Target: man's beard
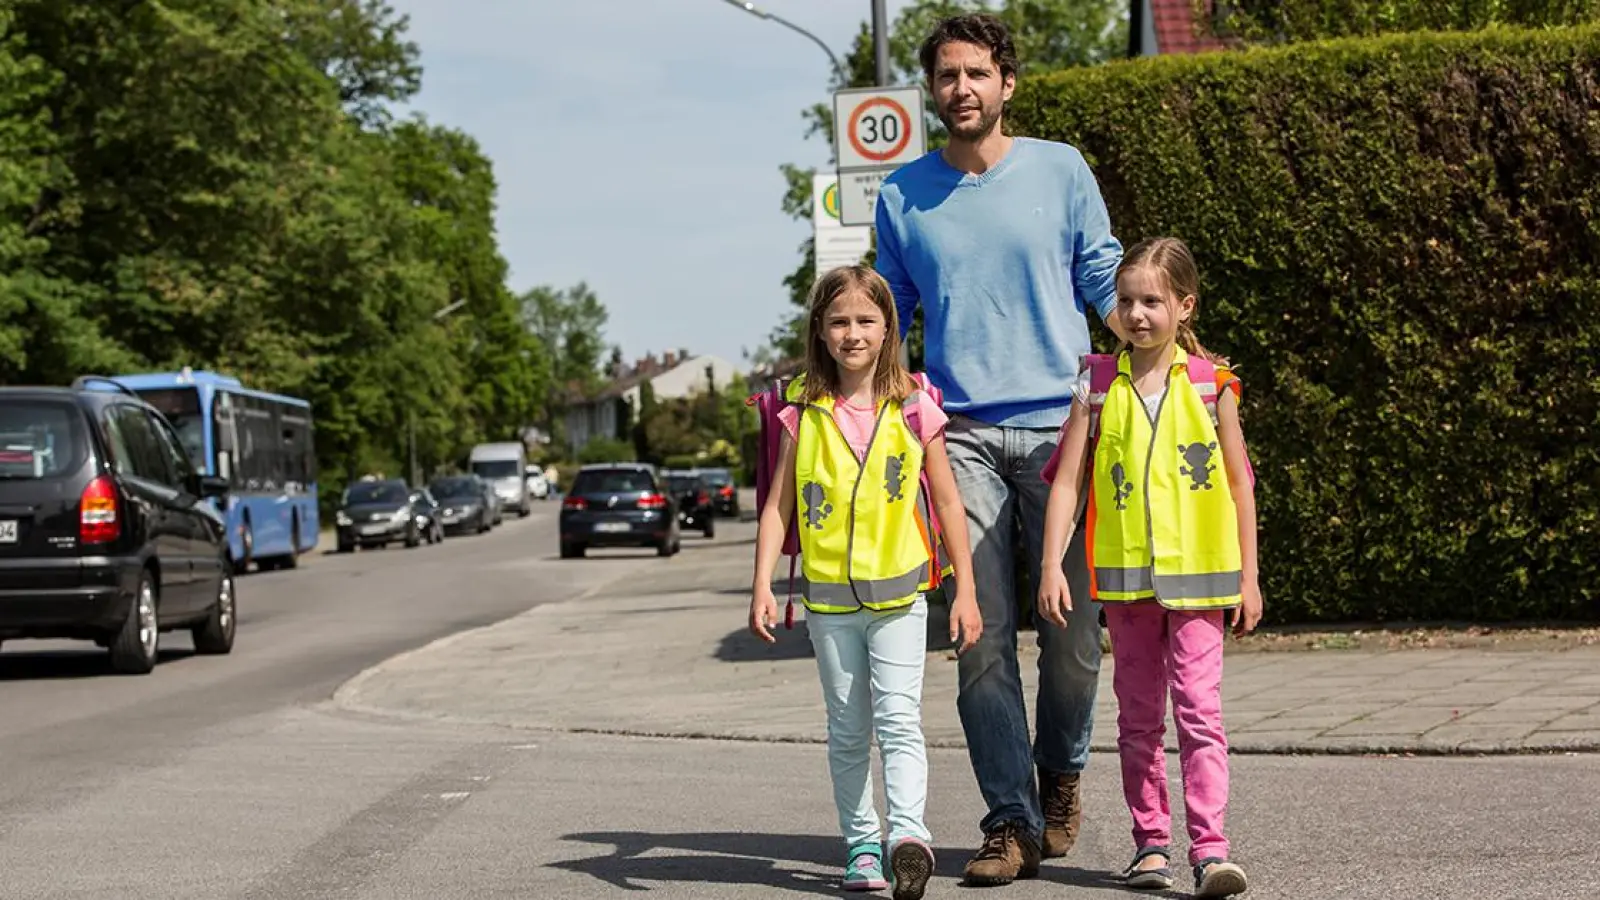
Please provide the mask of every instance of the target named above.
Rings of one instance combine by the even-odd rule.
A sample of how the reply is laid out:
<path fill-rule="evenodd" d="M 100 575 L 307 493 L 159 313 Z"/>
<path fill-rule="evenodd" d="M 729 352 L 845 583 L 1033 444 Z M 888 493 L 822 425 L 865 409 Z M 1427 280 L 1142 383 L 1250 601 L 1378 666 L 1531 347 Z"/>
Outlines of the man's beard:
<path fill-rule="evenodd" d="M 950 115 L 942 110 L 938 116 L 951 136 L 968 142 L 975 142 L 989 135 L 996 127 L 1000 119 L 1000 108 L 992 109 L 981 105 L 979 109 L 980 115 L 978 121 L 970 125 L 959 127 L 954 124 Z"/>

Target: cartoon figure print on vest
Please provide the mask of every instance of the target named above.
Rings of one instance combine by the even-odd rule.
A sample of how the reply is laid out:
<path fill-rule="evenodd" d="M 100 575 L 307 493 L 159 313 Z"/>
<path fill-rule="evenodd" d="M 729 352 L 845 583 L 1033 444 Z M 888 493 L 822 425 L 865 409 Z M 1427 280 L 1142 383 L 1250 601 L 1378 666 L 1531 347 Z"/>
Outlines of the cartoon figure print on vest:
<path fill-rule="evenodd" d="M 1233 607 L 1240 602 L 1241 566 L 1236 509 L 1231 491 L 1213 489 L 1226 480 L 1216 429 L 1216 400 L 1220 385 L 1237 391 L 1238 379 L 1209 360 L 1191 356 L 1177 347 L 1166 392 L 1152 418 L 1133 384 L 1128 355 L 1085 357 L 1084 367 L 1090 374 L 1090 484 L 1086 519 L 1088 559 L 1093 596 L 1104 602 L 1126 602 L 1155 599 L 1168 608 L 1194 610 Z M 1044 474 L 1052 481 L 1058 459 L 1052 459 Z"/>
<path fill-rule="evenodd" d="M 928 524 L 928 501 L 919 481 L 907 476 L 922 469 L 923 447 L 905 419 L 903 403 L 880 400 L 865 460 L 857 457 L 834 418 L 834 398 L 823 397 L 802 409 L 798 430 L 795 481 L 803 525 L 799 533 L 803 602 L 809 611 L 819 613 L 852 613 L 864 608 L 883 612 L 908 606 L 940 580 Z M 797 402 L 804 387 L 800 378 L 786 392 Z M 915 393 L 905 403 L 916 402 Z"/>
<path fill-rule="evenodd" d="M 1203 443 L 1197 442 L 1179 446 L 1179 453 L 1188 465 L 1180 467 L 1180 473 L 1193 479 L 1193 483 L 1189 486 L 1190 490 L 1211 489 L 1215 486 L 1210 479 L 1210 474 L 1217 468 L 1210 463 L 1217 448 L 1217 442 Z"/>

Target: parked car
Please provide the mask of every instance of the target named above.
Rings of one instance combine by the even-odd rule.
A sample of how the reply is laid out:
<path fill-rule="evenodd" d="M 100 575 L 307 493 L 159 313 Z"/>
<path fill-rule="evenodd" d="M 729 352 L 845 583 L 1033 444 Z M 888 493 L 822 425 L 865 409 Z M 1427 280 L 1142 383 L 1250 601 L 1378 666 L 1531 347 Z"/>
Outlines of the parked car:
<path fill-rule="evenodd" d="M 530 496 L 541 501 L 549 499 L 551 492 L 551 484 L 543 468 L 536 464 L 528 464 L 525 470 L 525 479 Z"/>
<path fill-rule="evenodd" d="M 403 541 L 406 547 L 413 548 L 420 544 L 422 531 L 417 520 L 417 510 L 406 482 L 400 479 L 374 479 L 359 481 L 347 489 L 336 514 L 337 548 L 340 553 L 352 552 L 356 548 L 384 547 L 396 541 Z"/>
<path fill-rule="evenodd" d="M 471 449 L 469 459 L 469 470 L 486 481 L 502 506 L 516 510 L 520 518 L 531 514 L 531 502 L 525 477 L 526 449 L 520 441 L 507 442 L 479 444 Z"/>
<path fill-rule="evenodd" d="M 697 471 L 705 477 L 712 487 L 713 501 L 718 514 L 725 517 L 737 518 L 740 513 L 738 494 L 732 475 L 727 468 L 704 468 Z"/>
<path fill-rule="evenodd" d="M 491 530 L 491 515 L 482 483 L 475 475 L 459 475 L 438 478 L 429 483 L 428 490 L 441 504 L 440 519 L 446 534 L 468 533 L 479 534 Z"/>
<path fill-rule="evenodd" d="M 679 511 L 679 522 L 684 529 L 701 531 L 706 539 L 714 538 L 716 513 L 710 484 L 700 473 L 681 471 L 663 471 L 662 476 L 666 491 L 677 500 Z"/>
<path fill-rule="evenodd" d="M 86 375 L 68 388 L 0 388 L 0 640 L 43 638 L 89 639 L 108 650 L 114 671 L 137 674 L 150 672 L 158 660 L 160 633 L 188 629 L 198 654 L 228 654 L 233 647 L 237 624 L 233 572 L 222 516 L 208 500 L 228 493 L 227 480 L 198 474 L 169 421 L 135 394 L 106 378 Z"/>
<path fill-rule="evenodd" d="M 652 467 L 635 463 L 612 463 L 583 466 L 578 472 L 563 502 L 559 520 L 560 550 L 562 558 L 583 557 L 588 547 L 654 546 L 659 556 L 671 556 L 681 550 L 681 532 L 675 499 L 664 491 Z"/>

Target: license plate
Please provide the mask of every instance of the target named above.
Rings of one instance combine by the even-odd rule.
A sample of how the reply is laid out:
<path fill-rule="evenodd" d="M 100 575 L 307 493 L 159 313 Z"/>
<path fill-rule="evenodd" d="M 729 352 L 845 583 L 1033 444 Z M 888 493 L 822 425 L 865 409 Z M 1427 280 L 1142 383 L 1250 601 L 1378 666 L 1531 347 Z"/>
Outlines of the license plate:
<path fill-rule="evenodd" d="M 380 524 L 378 525 L 369 525 L 361 527 L 361 533 L 365 535 L 372 535 L 381 534 L 387 531 L 387 525 Z"/>
<path fill-rule="evenodd" d="M 18 543 L 18 522 L 15 520 L 0 520 L 0 543 Z"/>
<path fill-rule="evenodd" d="M 599 533 L 618 533 L 630 531 L 632 526 L 625 522 L 602 522 L 595 525 L 595 531 Z"/>

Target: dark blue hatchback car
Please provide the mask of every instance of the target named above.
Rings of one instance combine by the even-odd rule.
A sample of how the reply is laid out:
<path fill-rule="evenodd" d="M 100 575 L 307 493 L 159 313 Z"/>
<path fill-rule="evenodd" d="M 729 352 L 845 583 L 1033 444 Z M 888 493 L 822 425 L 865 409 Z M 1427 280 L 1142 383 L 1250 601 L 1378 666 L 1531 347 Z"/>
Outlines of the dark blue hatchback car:
<path fill-rule="evenodd" d="M 676 498 L 664 491 L 653 466 L 637 463 L 611 463 L 584 466 L 578 472 L 563 502 L 559 524 L 561 557 L 581 558 L 589 547 L 654 547 L 660 556 L 672 556 L 681 548 L 681 535 Z"/>

